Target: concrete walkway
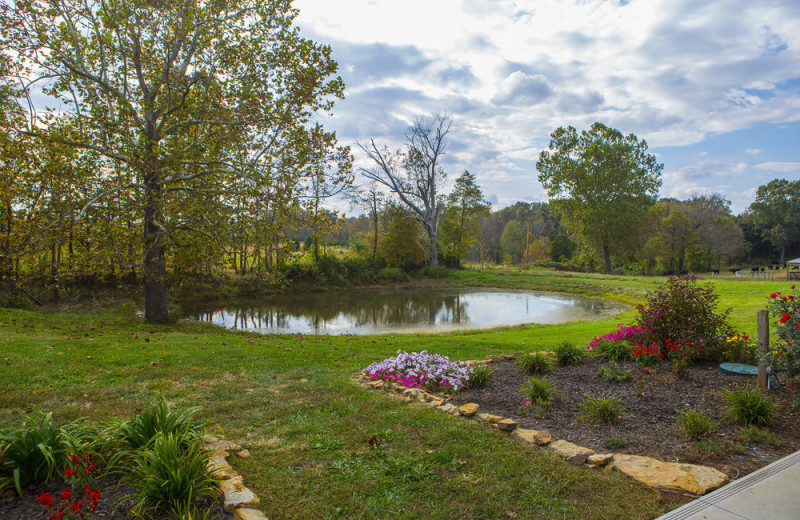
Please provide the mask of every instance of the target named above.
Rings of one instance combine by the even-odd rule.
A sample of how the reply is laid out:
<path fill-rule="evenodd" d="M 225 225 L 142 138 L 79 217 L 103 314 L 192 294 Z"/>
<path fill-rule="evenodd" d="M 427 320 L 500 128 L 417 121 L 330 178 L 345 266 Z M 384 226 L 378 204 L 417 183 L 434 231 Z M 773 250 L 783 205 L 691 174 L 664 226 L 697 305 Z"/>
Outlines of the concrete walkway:
<path fill-rule="evenodd" d="M 666 514 L 656 520 L 800 520 L 800 450 L 727 485 Z"/>

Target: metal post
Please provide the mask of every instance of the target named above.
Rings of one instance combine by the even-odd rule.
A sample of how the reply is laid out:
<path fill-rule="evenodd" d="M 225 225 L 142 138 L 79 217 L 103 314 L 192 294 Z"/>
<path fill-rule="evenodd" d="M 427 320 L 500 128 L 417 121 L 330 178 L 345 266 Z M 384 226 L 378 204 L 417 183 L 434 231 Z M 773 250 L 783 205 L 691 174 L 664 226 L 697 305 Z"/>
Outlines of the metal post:
<path fill-rule="evenodd" d="M 764 354 L 768 351 L 769 345 L 769 315 L 767 310 L 757 310 L 758 342 L 758 350 L 759 356 L 757 376 L 757 389 L 767 390 L 767 380 L 768 376 L 766 370 L 766 366 L 762 360 Z"/>

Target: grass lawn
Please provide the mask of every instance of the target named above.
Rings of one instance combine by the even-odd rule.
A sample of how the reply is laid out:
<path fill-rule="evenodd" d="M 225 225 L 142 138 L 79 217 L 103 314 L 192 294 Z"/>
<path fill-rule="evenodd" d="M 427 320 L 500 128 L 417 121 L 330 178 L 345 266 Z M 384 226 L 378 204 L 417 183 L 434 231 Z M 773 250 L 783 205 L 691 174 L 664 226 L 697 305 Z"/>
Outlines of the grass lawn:
<path fill-rule="evenodd" d="M 268 336 L 228 331 L 190 322 L 161 327 L 144 324 L 129 308 L 76 314 L 0 310 L 0 426 L 20 423 L 23 412 L 33 409 L 52 410 L 58 419 L 126 417 L 161 394 L 176 406 L 203 406 L 203 418 L 216 421 L 230 438 L 250 448 L 251 459 L 231 459 L 262 500 L 261 510 L 272 520 L 306 518 L 389 518 L 396 519 L 509 518 L 515 512 L 518 518 L 652 518 L 669 508 L 657 493 L 615 473 L 605 473 L 572 466 L 540 449 L 525 447 L 506 434 L 420 406 L 410 406 L 348 383 L 352 374 L 399 351 L 429 350 L 461 360 L 514 351 L 544 349 L 568 338 L 584 344 L 633 314 L 603 321 L 450 333 L 371 336 Z M 576 292 L 605 296 L 637 304 L 661 279 L 510 270 L 474 271 L 449 272 L 446 279 L 451 284 Z M 755 334 L 755 311 L 763 307 L 765 294 L 790 287 L 787 281 L 737 281 L 724 279 L 713 282 L 724 307 L 732 307 L 731 321 L 738 328 Z M 382 440 L 380 448 L 372 448 L 367 441 L 374 436 Z"/>

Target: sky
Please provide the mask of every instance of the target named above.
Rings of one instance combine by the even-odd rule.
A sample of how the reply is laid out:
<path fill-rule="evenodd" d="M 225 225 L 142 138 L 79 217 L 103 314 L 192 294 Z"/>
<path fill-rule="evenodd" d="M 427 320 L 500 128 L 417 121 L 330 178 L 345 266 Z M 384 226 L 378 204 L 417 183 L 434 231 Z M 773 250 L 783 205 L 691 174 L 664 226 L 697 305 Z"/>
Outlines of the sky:
<path fill-rule="evenodd" d="M 444 113 L 453 120 L 444 164 L 450 184 L 466 169 L 474 174 L 495 211 L 518 201 L 546 201 L 548 196 L 537 179 L 536 161 L 556 127 L 570 125 L 581 131 L 597 121 L 645 140 L 664 168 L 660 196 L 684 199 L 696 194 L 721 193 L 731 202 L 733 213 L 742 213 L 753 200 L 757 187 L 777 178 L 800 179 L 800 0 L 432 0 L 295 0 L 301 35 L 330 46 L 346 85 L 344 100 L 338 101 L 325 127 L 336 131 L 340 144 L 353 146 L 356 168 L 370 166 L 356 144 L 370 141 L 396 149 L 403 145 L 404 133 L 416 117 Z"/>

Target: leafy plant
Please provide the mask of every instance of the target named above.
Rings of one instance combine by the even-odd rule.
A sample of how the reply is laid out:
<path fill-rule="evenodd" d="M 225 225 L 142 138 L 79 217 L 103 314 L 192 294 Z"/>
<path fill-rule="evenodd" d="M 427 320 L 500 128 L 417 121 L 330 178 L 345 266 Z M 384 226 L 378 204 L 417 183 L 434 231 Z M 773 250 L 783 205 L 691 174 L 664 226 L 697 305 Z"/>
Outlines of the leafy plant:
<path fill-rule="evenodd" d="M 153 440 L 152 446 L 141 450 L 134 455 L 134 467 L 129 481 L 138 490 L 133 497 L 135 501 L 132 511 L 137 515 L 146 510 L 183 511 L 197 498 L 213 496 L 217 490 L 216 482 L 213 475 L 206 470 L 208 456 L 200 439 L 190 433 L 178 434 L 171 432 L 158 432 Z"/>
<path fill-rule="evenodd" d="M 550 402 L 556 391 L 552 387 L 553 382 L 549 379 L 544 377 L 540 378 L 532 377 L 523 385 L 522 390 L 523 396 L 535 403 L 545 403 Z"/>
<path fill-rule="evenodd" d="M 557 363 L 561 366 L 573 366 L 579 364 L 583 359 L 585 355 L 585 351 L 580 347 L 571 342 L 566 341 L 559 344 L 554 351 Z"/>
<path fill-rule="evenodd" d="M 32 483 L 40 483 L 49 481 L 66 458 L 68 446 L 64 429 L 56 426 L 52 413 L 43 413 L 36 417 L 30 417 L 23 426 L 8 433 L 0 433 L 0 489 L 13 484 L 21 497 L 22 489 Z"/>
<path fill-rule="evenodd" d="M 593 420 L 608 423 L 613 423 L 624 415 L 624 409 L 621 401 L 618 396 L 609 395 L 599 397 L 587 396 L 587 401 L 578 405 L 586 411 L 578 415 L 579 418 Z"/>
<path fill-rule="evenodd" d="M 742 332 L 729 335 L 726 339 L 723 351 L 723 358 L 727 361 L 735 363 L 739 363 L 753 365 L 757 363 L 757 343 L 745 333 Z"/>
<path fill-rule="evenodd" d="M 692 440 L 698 441 L 710 434 L 714 430 L 716 426 L 710 417 L 708 417 L 704 411 L 695 411 L 692 407 L 678 412 L 678 420 L 684 433 Z"/>
<path fill-rule="evenodd" d="M 477 363 L 470 366 L 469 373 L 469 386 L 472 388 L 485 386 L 493 377 L 494 371 L 491 367 L 486 364 Z"/>
<path fill-rule="evenodd" d="M 763 356 L 766 363 L 791 375 L 800 373 L 800 311 L 800 290 L 796 289 L 795 285 L 791 285 L 792 294 L 784 295 L 779 292 L 771 294 L 768 309 L 772 317 L 776 320 L 774 325 L 776 341 L 772 343 L 768 352 Z"/>
<path fill-rule="evenodd" d="M 751 388 L 747 385 L 742 385 L 725 391 L 724 396 L 724 400 L 729 404 L 728 415 L 736 422 L 744 425 L 767 426 L 772 423 L 777 410 L 777 406 L 771 399 L 756 388 Z"/>
<path fill-rule="evenodd" d="M 171 410 L 164 399 L 151 407 L 142 411 L 132 419 L 118 424 L 115 428 L 123 442 L 134 450 L 149 446 L 158 433 L 171 434 L 176 438 L 189 442 L 191 438 L 199 436 L 208 423 L 199 423 L 194 420 L 194 415 L 200 411 L 199 407 L 190 408 L 186 410 Z"/>
<path fill-rule="evenodd" d="M 605 441 L 604 445 L 607 449 L 611 450 L 624 448 L 626 446 L 627 442 L 625 438 L 620 436 L 612 436 Z"/>
<path fill-rule="evenodd" d="M 760 428 L 753 426 L 747 426 L 742 429 L 740 434 L 743 441 L 746 442 L 754 442 L 768 444 L 775 446 L 781 445 L 781 439 L 776 435 L 767 429 Z"/>
<path fill-rule="evenodd" d="M 429 354 L 426 350 L 409 353 L 398 351 L 398 355 L 368 366 L 363 372 L 375 380 L 381 380 L 398 384 L 404 387 L 415 388 L 424 388 L 435 391 L 456 391 L 468 384 L 470 377 L 469 373 L 470 367 L 466 362 L 452 362 L 448 357 L 437 354 Z"/>
<path fill-rule="evenodd" d="M 696 447 L 699 452 L 706 455 L 724 455 L 732 453 L 736 453 L 741 454 L 746 452 L 746 447 L 741 444 L 719 439 L 708 439 L 697 443 Z"/>
<path fill-rule="evenodd" d="M 601 340 L 597 342 L 592 350 L 594 356 L 609 361 L 622 361 L 631 359 L 633 355 L 631 345 L 626 341 Z"/>
<path fill-rule="evenodd" d="M 631 371 L 620 368 L 616 363 L 610 363 L 612 364 L 602 366 L 598 369 L 597 374 L 598 376 L 611 382 L 617 382 L 617 383 L 629 381 L 632 377 Z"/>
<path fill-rule="evenodd" d="M 517 357 L 516 364 L 522 368 L 527 372 L 540 374 L 549 372 L 552 367 L 552 360 L 550 356 L 541 352 L 535 352 L 531 353 L 525 353 Z"/>
<path fill-rule="evenodd" d="M 716 308 L 718 297 L 710 284 L 699 286 L 693 276 L 670 277 L 667 284 L 648 294 L 646 302 L 638 307 L 637 325 L 643 329 L 636 342 L 641 345 L 649 345 L 655 343 L 667 357 L 666 345 L 668 339 L 686 341 L 704 348 L 694 351 L 691 361 L 716 358 L 721 355 L 724 339 L 732 332 L 727 320 L 730 309 L 718 313 Z"/>

